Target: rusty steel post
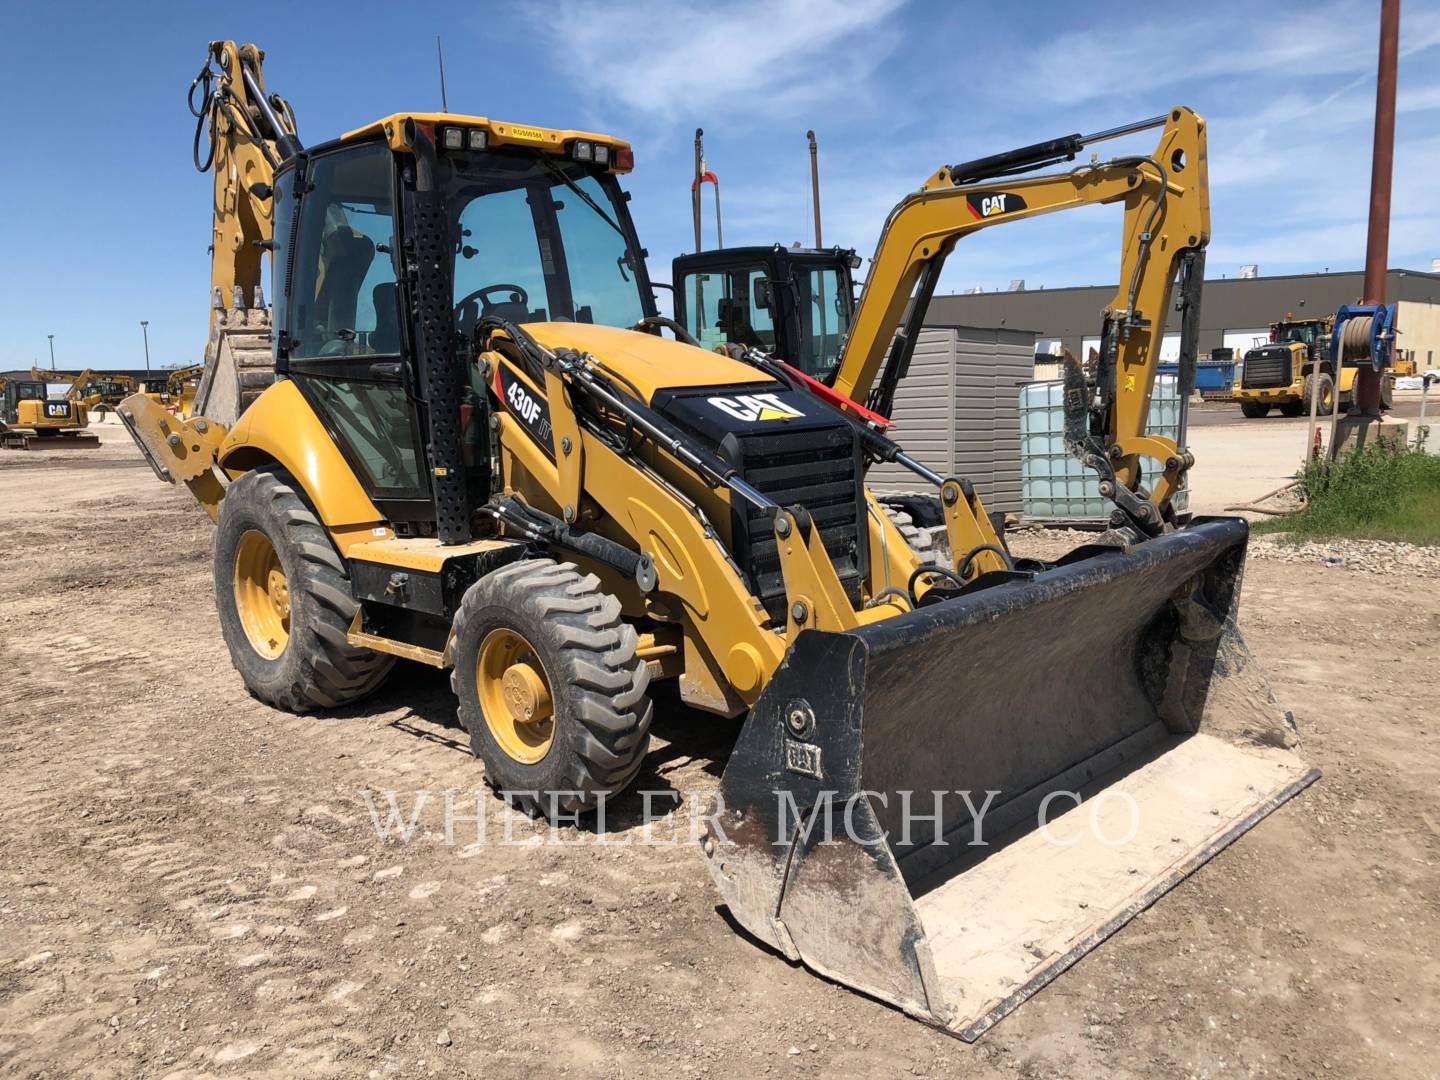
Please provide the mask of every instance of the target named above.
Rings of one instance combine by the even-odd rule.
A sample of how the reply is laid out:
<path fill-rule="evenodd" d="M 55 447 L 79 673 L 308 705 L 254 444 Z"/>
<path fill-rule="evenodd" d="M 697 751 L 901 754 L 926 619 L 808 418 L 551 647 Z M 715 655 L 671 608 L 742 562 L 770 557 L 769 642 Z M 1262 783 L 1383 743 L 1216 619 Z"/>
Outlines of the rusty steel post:
<path fill-rule="evenodd" d="M 817 250 L 822 247 L 822 238 L 817 144 L 814 130 L 808 130 L 806 134 L 808 139 L 811 171 L 813 215 L 814 219 L 815 246 Z"/>
<path fill-rule="evenodd" d="M 694 176 L 692 186 L 692 206 L 695 252 L 699 253 L 702 249 L 700 180 L 703 168 L 702 163 L 703 148 L 702 143 L 703 129 L 697 127 L 695 131 L 694 148 Z"/>
<path fill-rule="evenodd" d="M 1381 0 L 1380 34 L 1369 216 L 1364 287 L 1366 304 L 1385 303 L 1393 164 L 1400 0 Z M 1379 415 L 1381 399 L 1381 373 L 1363 364 L 1356 374 L 1353 412 L 1366 415 Z"/>

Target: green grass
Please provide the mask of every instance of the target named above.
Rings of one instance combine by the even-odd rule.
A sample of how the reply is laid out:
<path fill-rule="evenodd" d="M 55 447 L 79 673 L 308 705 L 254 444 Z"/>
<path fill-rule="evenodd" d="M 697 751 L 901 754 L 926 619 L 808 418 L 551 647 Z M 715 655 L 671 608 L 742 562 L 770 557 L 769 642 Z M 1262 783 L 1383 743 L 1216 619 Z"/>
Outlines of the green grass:
<path fill-rule="evenodd" d="M 1253 531 L 1258 534 L 1287 532 L 1297 539 L 1332 537 L 1401 541 L 1422 545 L 1440 545 L 1440 456 L 1374 445 L 1333 462 L 1309 462 L 1300 480 L 1306 503 L 1302 510 L 1254 524 Z"/>

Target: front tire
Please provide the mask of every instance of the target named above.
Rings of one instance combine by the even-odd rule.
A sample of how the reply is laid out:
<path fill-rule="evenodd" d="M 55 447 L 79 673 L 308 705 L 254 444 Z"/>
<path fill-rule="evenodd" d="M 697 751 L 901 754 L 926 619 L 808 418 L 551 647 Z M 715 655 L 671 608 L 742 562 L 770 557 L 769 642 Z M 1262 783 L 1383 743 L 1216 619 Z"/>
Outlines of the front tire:
<path fill-rule="evenodd" d="M 581 575 L 573 564 L 531 558 L 511 564 L 482 578 L 467 590 L 455 619 L 453 687 L 459 702 L 459 719 L 471 736 L 472 751 L 483 763 L 486 783 L 531 816 L 559 816 L 594 810 L 601 798 L 622 790 L 636 777 L 648 748 L 652 706 L 647 694 L 650 670 L 638 655 L 635 629 L 622 621 L 619 600 L 601 590 L 595 575 Z"/>
<path fill-rule="evenodd" d="M 316 515 L 302 499 L 293 478 L 277 466 L 252 470 L 230 484 L 221 503 L 215 543 L 214 582 L 221 627 L 234 665 L 251 694 L 267 704 L 293 713 L 335 707 L 357 700 L 377 689 L 393 666 L 393 657 L 347 644 L 347 630 L 357 609 L 346 568 Z"/>
<path fill-rule="evenodd" d="M 1317 415 L 1329 416 L 1335 406 L 1334 384 L 1330 375 L 1324 372 L 1312 373 L 1305 378 L 1303 386 L 1303 410 L 1308 413 L 1311 406 L 1311 402 L 1316 391 L 1315 380 L 1319 379 Z"/>

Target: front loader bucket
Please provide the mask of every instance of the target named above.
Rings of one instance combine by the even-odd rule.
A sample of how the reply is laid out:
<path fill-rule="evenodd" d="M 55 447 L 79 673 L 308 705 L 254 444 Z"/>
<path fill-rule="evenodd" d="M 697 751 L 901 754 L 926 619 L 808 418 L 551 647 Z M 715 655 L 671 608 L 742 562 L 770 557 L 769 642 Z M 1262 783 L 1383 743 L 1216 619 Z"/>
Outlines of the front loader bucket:
<path fill-rule="evenodd" d="M 725 772 L 702 848 L 730 913 L 753 935 L 816 971 L 971 1041 L 1319 775 L 1296 757 L 1294 734 L 1234 626 L 1248 527 L 1239 519 L 1210 519 L 1129 548 L 1085 548 L 1035 577 L 969 593 L 846 633 L 804 631 L 750 714 Z"/>

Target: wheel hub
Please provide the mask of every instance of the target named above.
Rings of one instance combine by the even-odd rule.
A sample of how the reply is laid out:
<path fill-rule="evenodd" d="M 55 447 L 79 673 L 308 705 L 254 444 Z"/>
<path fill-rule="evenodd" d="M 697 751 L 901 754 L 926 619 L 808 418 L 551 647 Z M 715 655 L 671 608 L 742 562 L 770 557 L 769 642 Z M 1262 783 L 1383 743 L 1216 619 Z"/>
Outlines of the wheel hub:
<path fill-rule="evenodd" d="M 542 675 L 526 661 L 510 665 L 502 679 L 503 696 L 515 721 L 521 723 L 531 723 L 542 722 L 550 718 L 552 703 Z"/>
<path fill-rule="evenodd" d="M 533 647 L 519 632 L 506 628 L 498 628 L 489 632 L 481 643 L 476 660 L 476 681 L 477 695 L 486 725 L 494 739 L 509 757 L 526 764 L 535 764 L 547 755 L 554 740 L 553 699 L 547 677 Z"/>
<path fill-rule="evenodd" d="M 233 580 L 236 609 L 248 641 L 258 654 L 269 660 L 277 659 L 288 645 L 290 627 L 291 603 L 287 577 L 275 546 L 266 535 L 258 530 L 249 530 L 241 536 L 235 551 Z"/>

